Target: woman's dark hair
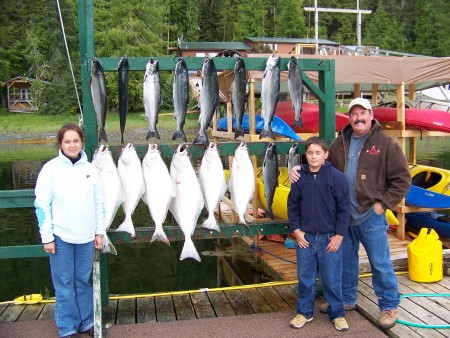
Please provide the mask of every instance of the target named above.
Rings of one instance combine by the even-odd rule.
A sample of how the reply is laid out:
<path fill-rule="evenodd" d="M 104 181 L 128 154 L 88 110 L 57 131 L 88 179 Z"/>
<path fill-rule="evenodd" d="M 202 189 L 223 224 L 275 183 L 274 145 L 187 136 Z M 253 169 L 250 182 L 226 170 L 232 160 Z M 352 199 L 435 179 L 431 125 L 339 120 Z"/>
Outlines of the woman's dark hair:
<path fill-rule="evenodd" d="M 57 146 L 59 147 L 61 144 L 65 133 L 70 130 L 73 131 L 77 132 L 80 138 L 83 143 L 85 138 L 83 130 L 77 124 L 71 123 L 66 123 L 68 124 L 64 124 L 60 129 L 57 134 Z"/>
<path fill-rule="evenodd" d="M 313 144 L 315 144 L 319 146 L 323 149 L 324 153 L 328 151 L 328 146 L 325 140 L 317 136 L 314 136 L 307 139 L 306 143 L 305 150 L 308 150 L 309 146 Z"/>

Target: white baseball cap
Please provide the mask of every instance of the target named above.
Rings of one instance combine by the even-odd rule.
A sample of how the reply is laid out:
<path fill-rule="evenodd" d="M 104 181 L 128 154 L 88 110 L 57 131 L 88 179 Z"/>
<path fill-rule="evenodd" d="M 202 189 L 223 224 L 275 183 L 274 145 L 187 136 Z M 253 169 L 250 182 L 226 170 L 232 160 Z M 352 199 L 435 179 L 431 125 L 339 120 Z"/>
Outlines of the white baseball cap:
<path fill-rule="evenodd" d="M 366 109 L 371 111 L 372 109 L 370 102 L 366 99 L 362 98 L 356 98 L 350 102 L 348 111 L 350 112 L 354 106 L 360 106 Z"/>

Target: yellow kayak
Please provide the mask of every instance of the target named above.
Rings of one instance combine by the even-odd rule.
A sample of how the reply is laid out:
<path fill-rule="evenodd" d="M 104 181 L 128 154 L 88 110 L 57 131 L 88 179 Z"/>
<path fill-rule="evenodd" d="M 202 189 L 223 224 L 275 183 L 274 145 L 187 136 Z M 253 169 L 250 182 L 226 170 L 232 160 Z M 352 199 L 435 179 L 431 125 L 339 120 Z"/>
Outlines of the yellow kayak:
<path fill-rule="evenodd" d="M 279 167 L 278 186 L 275 192 L 272 208 L 273 212 L 276 217 L 280 219 L 286 220 L 288 219 L 287 210 L 287 200 L 290 189 L 290 184 L 287 167 Z M 256 186 L 258 194 L 259 203 L 264 208 L 266 208 L 266 200 L 264 194 L 264 187 L 262 177 L 262 168 L 258 168 L 256 175 Z M 389 225 L 398 225 L 399 223 L 392 211 L 388 209 L 386 212 L 387 221 Z"/>
<path fill-rule="evenodd" d="M 25 295 L 18 297 L 14 299 L 13 303 L 17 305 L 20 304 L 36 304 L 42 301 L 43 297 L 41 294 L 31 294 L 29 295 Z"/>
<path fill-rule="evenodd" d="M 414 164 L 416 165 L 410 165 L 410 168 L 412 180 L 412 184 L 419 187 L 442 194 L 450 196 L 450 170 L 435 167 L 420 165 Z"/>

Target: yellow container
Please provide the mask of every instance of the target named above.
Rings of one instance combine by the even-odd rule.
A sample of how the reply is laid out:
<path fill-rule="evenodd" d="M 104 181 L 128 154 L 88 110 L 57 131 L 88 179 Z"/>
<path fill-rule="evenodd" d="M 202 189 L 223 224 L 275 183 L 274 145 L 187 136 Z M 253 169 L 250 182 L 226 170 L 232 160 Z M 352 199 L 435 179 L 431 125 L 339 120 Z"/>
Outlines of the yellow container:
<path fill-rule="evenodd" d="M 443 261 L 442 244 L 437 233 L 433 229 L 428 233 L 428 228 L 422 228 L 417 238 L 415 239 L 407 246 L 408 258 L 409 278 L 414 281 L 419 282 L 435 282 L 440 281 L 443 277 Z"/>

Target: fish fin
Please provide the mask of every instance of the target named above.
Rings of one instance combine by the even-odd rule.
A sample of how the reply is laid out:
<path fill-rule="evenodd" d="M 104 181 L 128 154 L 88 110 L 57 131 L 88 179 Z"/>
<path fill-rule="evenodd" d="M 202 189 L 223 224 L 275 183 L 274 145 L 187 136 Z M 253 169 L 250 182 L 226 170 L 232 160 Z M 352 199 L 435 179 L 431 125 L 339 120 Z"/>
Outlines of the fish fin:
<path fill-rule="evenodd" d="M 105 140 L 107 143 L 108 141 L 105 130 L 103 129 L 105 128 L 100 128 L 99 134 L 99 138 L 98 142 L 102 142 L 100 141 Z"/>
<path fill-rule="evenodd" d="M 182 141 L 187 142 L 187 138 L 183 130 L 176 130 L 172 138 L 172 140 L 184 140 Z"/>
<path fill-rule="evenodd" d="M 236 128 L 234 139 L 242 138 L 243 141 L 245 134 L 245 133 L 243 129 L 238 129 Z"/>
<path fill-rule="evenodd" d="M 194 138 L 193 144 L 203 144 L 208 145 L 209 143 L 207 135 L 199 132 L 199 133 L 195 139 Z"/>
<path fill-rule="evenodd" d="M 295 120 L 292 126 L 292 130 L 293 129 L 297 127 L 303 128 L 304 127 L 301 117 L 300 118 L 297 122 L 297 120 Z"/>
<path fill-rule="evenodd" d="M 203 222 L 202 227 L 220 232 L 221 230 L 214 216 L 214 213 L 210 213 L 207 219 Z"/>
<path fill-rule="evenodd" d="M 155 241 L 160 241 L 165 243 L 170 246 L 170 242 L 163 229 L 156 226 L 155 231 L 150 241 L 150 243 L 154 242 Z"/>
<path fill-rule="evenodd" d="M 201 262 L 201 259 L 195 246 L 195 245 L 190 236 L 185 236 L 185 240 L 182 251 L 180 255 L 180 261 L 185 259 L 188 258 L 192 258 L 198 261 L 199 262 Z"/>
<path fill-rule="evenodd" d="M 124 146 L 124 134 L 122 131 L 121 136 L 121 146 Z"/>
<path fill-rule="evenodd" d="M 104 253 L 110 253 L 114 255 L 117 255 L 117 252 L 114 246 L 111 242 L 108 236 L 106 234 L 103 238 L 103 247 L 101 252 Z"/>
<path fill-rule="evenodd" d="M 266 129 L 263 129 L 259 137 L 259 139 L 269 138 L 273 140 L 275 140 L 276 139 L 274 134 L 270 126 Z"/>
<path fill-rule="evenodd" d="M 159 134 L 156 128 L 155 129 L 154 131 L 149 130 L 146 137 L 146 140 L 153 138 L 161 139 L 160 138 Z"/>
<path fill-rule="evenodd" d="M 131 217 L 126 217 L 122 224 L 120 224 L 118 228 L 114 230 L 117 232 L 124 231 L 122 232 L 127 232 L 132 236 L 130 237 L 135 237 L 135 231 L 133 223 Z"/>

